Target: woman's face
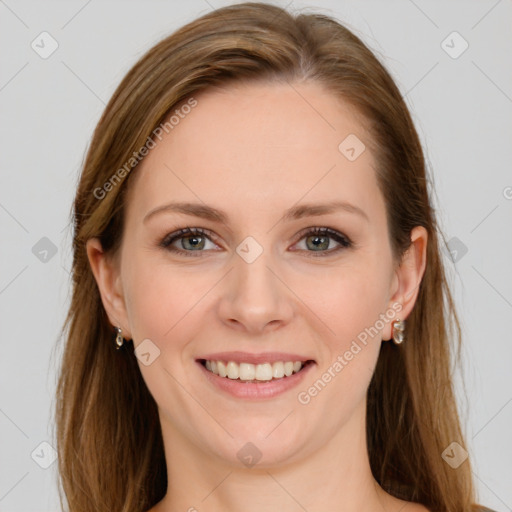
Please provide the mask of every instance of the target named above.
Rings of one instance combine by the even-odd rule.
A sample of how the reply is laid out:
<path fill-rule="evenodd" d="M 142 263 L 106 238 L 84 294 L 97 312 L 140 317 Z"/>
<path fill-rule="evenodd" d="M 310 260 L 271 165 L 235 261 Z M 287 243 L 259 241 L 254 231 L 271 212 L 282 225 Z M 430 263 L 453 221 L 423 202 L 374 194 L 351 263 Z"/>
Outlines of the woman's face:
<path fill-rule="evenodd" d="M 294 85 L 254 84 L 205 91 L 194 96 L 198 103 L 157 141 L 137 170 L 127 197 L 125 230 L 115 284 L 119 297 L 108 310 L 113 325 L 122 325 L 125 338 L 133 340 L 141 373 L 158 406 L 165 440 L 185 443 L 205 456 L 241 465 L 253 454 L 260 465 L 292 462 L 319 448 L 349 425 L 364 428 L 365 397 L 383 339 L 389 339 L 391 321 L 408 316 L 403 303 L 389 242 L 384 200 L 377 186 L 374 159 L 367 146 L 368 135 L 354 111 L 314 82 Z M 242 363 L 230 366 L 231 376 L 242 370 L 246 380 L 252 375 L 251 363 L 273 363 L 269 371 L 283 371 L 279 362 L 314 360 L 297 374 L 257 384 L 214 375 L 199 362 L 211 358 Z M 170 209 L 150 213 L 171 203 L 192 203 L 197 215 Z M 164 239 L 186 227 L 204 232 L 181 234 L 165 248 Z M 346 206 L 315 215 L 335 201 Z M 224 223 L 207 214 L 214 209 L 223 213 Z M 253 368 L 265 380 L 269 365 Z M 315 228 L 330 228 L 329 234 L 310 232 Z"/>

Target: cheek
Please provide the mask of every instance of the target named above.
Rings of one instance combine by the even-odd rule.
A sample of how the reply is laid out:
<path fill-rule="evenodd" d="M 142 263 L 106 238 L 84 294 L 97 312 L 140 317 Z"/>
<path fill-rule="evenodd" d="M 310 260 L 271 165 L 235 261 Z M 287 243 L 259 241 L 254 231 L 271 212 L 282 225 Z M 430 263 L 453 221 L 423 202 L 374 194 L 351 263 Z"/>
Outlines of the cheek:
<path fill-rule="evenodd" d="M 331 421 L 324 428 L 332 428 L 334 432 L 340 423 L 345 422 L 362 402 L 373 374 L 381 346 L 381 333 L 383 326 L 381 316 L 387 306 L 388 283 L 380 265 L 370 263 L 349 268 L 340 268 L 316 282 L 315 290 L 304 301 L 321 321 L 317 321 L 317 325 L 322 325 L 322 336 L 317 341 L 322 356 L 317 375 L 309 382 L 305 383 L 299 400 L 301 404 L 311 404 L 304 410 L 317 412 L 317 416 L 331 416 Z"/>
<path fill-rule="evenodd" d="M 331 351 L 339 353 L 360 333 L 374 325 L 385 305 L 388 289 L 382 265 L 367 258 L 359 258 L 348 263 L 321 269 L 299 264 L 291 272 L 283 271 L 283 277 L 298 298 L 297 312 L 321 338 L 322 345 L 327 344 Z M 205 296 L 218 280 L 218 275 L 212 271 L 210 278 L 198 268 L 184 268 L 163 264 L 147 264 L 142 253 L 132 258 L 124 279 L 128 313 L 133 338 L 137 341 L 147 338 L 154 340 L 161 348 L 177 339 L 185 339 L 183 330 L 187 330 L 189 338 L 194 333 L 188 332 L 194 326 L 200 329 L 202 305 L 206 307 L 208 300 Z M 291 296 L 282 300 L 297 300 Z"/>
<path fill-rule="evenodd" d="M 176 333 L 188 323 L 189 315 L 193 314 L 204 291 L 204 280 L 196 279 L 187 279 L 187 274 L 179 269 L 172 269 L 167 265 L 145 264 L 134 259 L 134 264 L 127 273 L 125 292 L 127 300 L 127 309 L 133 336 L 136 342 L 146 338 L 153 339 L 161 349 L 168 345 L 168 339 L 176 339 Z M 200 290 L 192 283 L 203 284 Z"/>
<path fill-rule="evenodd" d="M 344 265 L 307 277 L 305 272 L 296 276 L 296 283 L 292 288 L 312 312 L 317 320 L 318 325 L 323 325 L 322 332 L 326 337 L 322 341 L 330 340 L 328 344 L 329 348 L 337 353 L 346 350 L 353 339 L 363 332 L 376 324 L 380 314 L 384 312 L 389 291 L 389 282 L 382 266 L 377 261 L 361 260 L 356 263 Z M 377 325 L 378 331 L 382 330 L 382 322 Z"/>
<path fill-rule="evenodd" d="M 321 321 L 316 324 L 322 327 L 322 335 L 318 342 L 322 358 L 319 373 L 324 375 L 328 390 L 315 400 L 318 406 L 327 410 L 334 402 L 341 406 L 335 415 L 344 416 L 348 411 L 352 411 L 363 398 L 375 368 L 381 345 L 381 332 L 384 326 L 380 315 L 385 312 L 389 288 L 388 278 L 380 262 L 367 260 L 353 265 L 341 266 L 312 283 L 304 283 L 298 295 L 306 293 L 309 284 L 309 297 L 303 300 Z M 317 389 L 323 389 L 321 383 Z"/>

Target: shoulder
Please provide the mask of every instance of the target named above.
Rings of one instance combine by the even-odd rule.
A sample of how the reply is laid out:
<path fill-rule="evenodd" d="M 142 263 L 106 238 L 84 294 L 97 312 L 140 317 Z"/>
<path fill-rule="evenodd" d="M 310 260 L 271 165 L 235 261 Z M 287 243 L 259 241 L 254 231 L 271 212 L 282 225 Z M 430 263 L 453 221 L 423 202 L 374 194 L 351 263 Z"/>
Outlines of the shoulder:
<path fill-rule="evenodd" d="M 433 512 L 425 506 L 419 503 L 413 502 L 407 502 L 406 501 L 407 505 L 404 509 L 404 512 L 405 512 L 405 510 L 408 512 Z"/>
<path fill-rule="evenodd" d="M 407 511 L 408 512 L 433 512 L 425 506 L 419 503 L 413 502 L 406 502 L 405 501 L 406 505 L 403 512 Z M 474 505 L 472 512 L 496 512 L 495 510 L 485 507 L 481 505 Z"/>
<path fill-rule="evenodd" d="M 406 507 L 407 512 L 434 512 L 423 505 L 418 503 L 408 502 Z M 485 507 L 481 505 L 473 505 L 472 512 L 496 512 L 495 510 Z"/>
<path fill-rule="evenodd" d="M 400 512 L 433 512 L 424 505 L 418 502 L 408 501 L 400 499 L 393 497 L 389 507 L 386 508 L 386 510 L 396 510 Z"/>

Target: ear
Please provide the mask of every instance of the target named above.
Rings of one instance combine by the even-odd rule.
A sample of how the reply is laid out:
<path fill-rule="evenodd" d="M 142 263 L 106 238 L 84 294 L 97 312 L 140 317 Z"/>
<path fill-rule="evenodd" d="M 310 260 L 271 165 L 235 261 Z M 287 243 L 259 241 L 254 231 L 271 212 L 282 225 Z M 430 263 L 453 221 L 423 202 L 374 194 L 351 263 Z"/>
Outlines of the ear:
<path fill-rule="evenodd" d="M 115 327 L 120 327 L 122 330 L 122 336 L 126 339 L 131 339 L 131 334 L 129 329 L 129 325 L 119 268 L 117 261 L 104 253 L 100 242 L 98 238 L 91 238 L 86 243 L 86 248 L 88 259 L 100 293 L 102 302 L 110 322 Z"/>
<path fill-rule="evenodd" d="M 386 325 L 382 332 L 382 340 L 389 340 L 392 336 L 392 322 L 398 319 L 405 320 L 409 315 L 413 308 L 417 298 L 421 281 L 425 272 L 427 256 L 427 246 L 428 234 L 425 228 L 421 226 L 416 226 L 411 232 L 411 242 L 410 246 L 403 255 L 400 265 L 394 270 L 395 274 L 393 278 L 392 296 L 387 307 L 396 311 L 397 304 L 401 304 L 401 309 L 393 320 Z"/>

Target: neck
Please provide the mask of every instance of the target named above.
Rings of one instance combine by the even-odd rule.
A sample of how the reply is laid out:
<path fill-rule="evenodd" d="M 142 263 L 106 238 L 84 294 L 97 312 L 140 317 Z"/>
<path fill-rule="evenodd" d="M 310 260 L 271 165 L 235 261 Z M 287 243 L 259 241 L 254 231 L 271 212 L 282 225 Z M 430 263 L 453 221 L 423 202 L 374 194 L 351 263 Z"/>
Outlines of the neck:
<path fill-rule="evenodd" d="M 211 453 L 207 453 L 173 428 L 165 418 L 161 417 L 167 465 L 168 481 L 167 495 L 151 512 L 166 512 L 207 510 L 215 512 L 230 510 L 243 510 L 247 512 L 259 512 L 270 511 L 295 512 L 302 509 L 311 512 L 342 510 L 346 512 L 355 512 L 395 510 L 387 507 L 390 497 L 378 485 L 372 475 L 366 446 L 365 425 L 365 405 L 364 400 L 362 406 L 339 431 L 323 443 L 315 439 L 317 445 L 308 452 L 306 447 L 301 447 L 285 461 L 244 467 Z"/>

